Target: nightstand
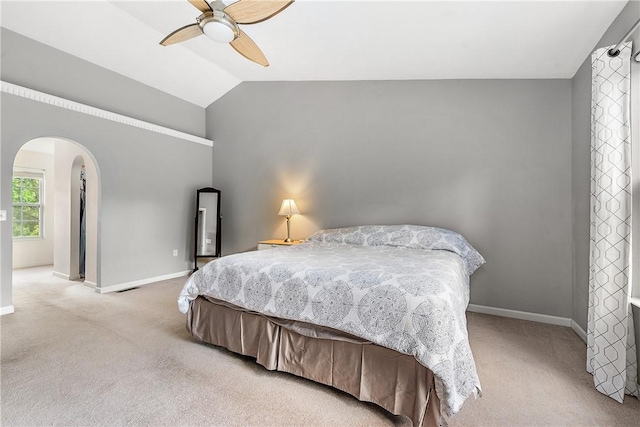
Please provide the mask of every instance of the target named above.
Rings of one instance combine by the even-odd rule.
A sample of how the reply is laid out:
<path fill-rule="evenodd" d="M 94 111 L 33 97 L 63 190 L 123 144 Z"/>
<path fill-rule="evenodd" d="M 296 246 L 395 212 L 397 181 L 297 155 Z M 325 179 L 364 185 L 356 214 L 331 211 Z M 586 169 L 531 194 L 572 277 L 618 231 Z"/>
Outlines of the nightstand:
<path fill-rule="evenodd" d="M 295 240 L 291 242 L 285 242 L 282 240 L 274 239 L 276 240 L 269 240 L 259 241 L 257 247 L 258 250 L 262 250 L 269 249 L 277 247 L 289 246 L 296 245 L 302 243 L 302 240 Z"/>

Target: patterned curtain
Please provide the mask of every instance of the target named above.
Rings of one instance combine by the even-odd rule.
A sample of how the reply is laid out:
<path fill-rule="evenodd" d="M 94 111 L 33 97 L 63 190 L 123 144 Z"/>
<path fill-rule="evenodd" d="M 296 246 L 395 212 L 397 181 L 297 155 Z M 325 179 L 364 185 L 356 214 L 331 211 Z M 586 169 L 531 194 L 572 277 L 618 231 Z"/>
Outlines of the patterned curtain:
<path fill-rule="evenodd" d="M 608 51 L 611 47 L 599 49 L 592 54 L 591 159 L 591 222 L 590 245 L 589 298 L 587 334 L 587 369 L 593 376 L 596 389 L 621 403 L 625 393 L 638 396 L 636 348 L 630 304 L 631 286 L 630 276 L 631 236 L 631 160 L 629 99 L 631 42 L 621 48 L 621 53 L 615 57 L 608 57 Z"/>

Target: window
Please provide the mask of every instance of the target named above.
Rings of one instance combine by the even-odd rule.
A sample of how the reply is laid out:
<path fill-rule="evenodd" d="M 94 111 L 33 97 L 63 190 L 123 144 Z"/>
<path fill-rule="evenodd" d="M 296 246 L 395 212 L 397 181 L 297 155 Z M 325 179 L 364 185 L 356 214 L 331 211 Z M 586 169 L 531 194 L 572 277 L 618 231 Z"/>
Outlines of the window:
<path fill-rule="evenodd" d="M 36 238 L 43 237 L 43 202 L 44 172 L 35 172 L 15 170 L 12 183 L 13 221 L 13 237 L 18 239 L 25 238 Z"/>

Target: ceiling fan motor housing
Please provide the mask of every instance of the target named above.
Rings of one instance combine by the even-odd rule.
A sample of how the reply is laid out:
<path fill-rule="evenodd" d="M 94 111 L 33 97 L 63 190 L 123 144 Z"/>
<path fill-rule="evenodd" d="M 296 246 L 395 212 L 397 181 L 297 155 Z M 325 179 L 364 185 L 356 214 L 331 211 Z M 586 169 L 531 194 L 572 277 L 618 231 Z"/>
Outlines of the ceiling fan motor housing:
<path fill-rule="evenodd" d="M 198 18 L 198 22 L 204 34 L 214 41 L 228 43 L 234 40 L 239 36 L 240 32 L 238 25 L 226 14 L 220 10 L 206 11 Z"/>

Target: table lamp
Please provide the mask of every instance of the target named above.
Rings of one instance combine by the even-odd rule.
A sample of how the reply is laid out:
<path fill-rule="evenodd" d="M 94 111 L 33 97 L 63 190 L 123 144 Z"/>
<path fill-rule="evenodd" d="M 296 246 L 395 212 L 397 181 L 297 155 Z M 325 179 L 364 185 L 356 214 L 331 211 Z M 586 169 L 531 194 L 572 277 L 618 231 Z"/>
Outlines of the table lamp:
<path fill-rule="evenodd" d="M 280 208 L 278 215 L 282 216 L 286 216 L 287 224 L 287 237 L 283 242 L 292 242 L 292 239 L 290 237 L 290 220 L 292 215 L 300 214 L 300 213 L 293 199 L 284 199 Z"/>

